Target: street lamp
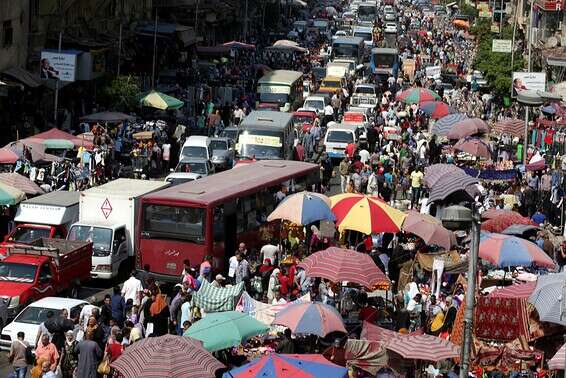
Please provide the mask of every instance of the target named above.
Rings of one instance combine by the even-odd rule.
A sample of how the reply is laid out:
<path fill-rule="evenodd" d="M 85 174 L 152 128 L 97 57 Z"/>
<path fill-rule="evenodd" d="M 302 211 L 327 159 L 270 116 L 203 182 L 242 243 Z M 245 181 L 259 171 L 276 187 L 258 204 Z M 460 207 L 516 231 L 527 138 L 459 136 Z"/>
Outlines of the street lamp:
<path fill-rule="evenodd" d="M 455 230 L 470 229 L 471 225 L 471 247 L 468 256 L 467 289 L 465 298 L 466 300 L 464 318 L 464 337 L 461 352 L 460 378 L 467 378 L 469 370 L 472 340 L 473 318 L 475 303 L 475 294 L 480 235 L 480 215 L 475 203 L 472 203 L 472 208 L 471 210 L 463 206 L 451 206 L 444 209 L 442 219 L 443 225 L 447 228 Z"/>

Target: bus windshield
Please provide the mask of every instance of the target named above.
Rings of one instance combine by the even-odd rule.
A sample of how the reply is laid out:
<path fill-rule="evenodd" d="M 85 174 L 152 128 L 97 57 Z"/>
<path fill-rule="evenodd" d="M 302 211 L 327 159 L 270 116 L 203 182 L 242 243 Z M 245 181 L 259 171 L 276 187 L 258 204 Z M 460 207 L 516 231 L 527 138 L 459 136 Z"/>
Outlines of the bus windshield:
<path fill-rule="evenodd" d="M 204 244 L 205 208 L 184 207 L 165 205 L 148 204 L 144 206 L 143 217 L 143 233 L 149 238 L 164 238 L 184 240 L 200 244 Z"/>
<path fill-rule="evenodd" d="M 273 103 L 284 104 L 288 102 L 289 96 L 288 94 L 282 93 L 267 93 L 263 92 L 265 93 L 260 93 L 260 102 L 269 103 Z"/>
<path fill-rule="evenodd" d="M 340 130 L 330 130 L 326 139 L 327 142 L 336 143 L 346 143 L 346 144 L 355 142 L 354 141 L 354 136 L 353 132 Z"/>
<path fill-rule="evenodd" d="M 347 57 L 356 58 L 357 60 L 358 54 L 358 47 L 357 45 L 345 44 L 334 44 L 332 48 L 332 52 L 333 56 L 340 57 Z"/>
<path fill-rule="evenodd" d="M 394 67 L 397 56 L 398 55 L 390 54 L 386 54 L 378 53 L 373 55 L 373 60 L 376 67 L 383 68 L 390 68 Z"/>
<path fill-rule="evenodd" d="M 365 17 L 372 16 L 376 16 L 377 12 L 377 7 L 375 6 L 359 6 L 357 12 L 359 17 Z"/>
<path fill-rule="evenodd" d="M 365 42 L 366 41 L 371 41 L 373 37 L 371 32 L 366 32 L 356 31 L 355 33 L 354 31 L 354 36 L 363 38 Z"/>
<path fill-rule="evenodd" d="M 250 129 L 241 134 L 239 139 L 240 147 L 240 158 L 249 159 L 253 158 L 261 160 L 274 159 L 283 159 L 283 133 L 278 131 L 264 130 L 256 130 Z"/>

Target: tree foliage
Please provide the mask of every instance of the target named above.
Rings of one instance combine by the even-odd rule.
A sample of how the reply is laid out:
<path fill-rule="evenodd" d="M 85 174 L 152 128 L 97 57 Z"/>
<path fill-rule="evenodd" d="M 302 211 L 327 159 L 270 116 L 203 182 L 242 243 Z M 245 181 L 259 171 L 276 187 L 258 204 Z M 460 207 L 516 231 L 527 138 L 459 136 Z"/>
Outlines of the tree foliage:
<path fill-rule="evenodd" d="M 472 16 L 470 17 L 475 18 L 477 17 L 479 13 L 477 8 L 476 7 L 466 3 L 462 3 L 459 9 L 459 13 L 463 15 Z"/>
<path fill-rule="evenodd" d="M 140 90 L 137 78 L 132 76 L 119 76 L 115 78 L 102 89 L 102 101 L 109 109 L 126 112 L 135 109 L 138 105 L 138 99 L 140 94 Z"/>
<path fill-rule="evenodd" d="M 492 52 L 492 42 L 494 35 L 491 31 L 491 19 L 481 18 L 474 25 L 470 30 L 478 42 L 478 51 L 474 61 L 474 68 L 482 72 L 489 85 L 490 89 L 494 91 L 496 95 L 508 95 L 510 91 L 513 71 L 523 70 L 524 65 L 524 59 L 521 53 L 516 51 L 512 68 L 511 63 L 511 53 L 500 53 Z M 506 25 L 502 30 L 501 37 L 497 36 L 498 39 L 512 39 L 512 25 Z"/>

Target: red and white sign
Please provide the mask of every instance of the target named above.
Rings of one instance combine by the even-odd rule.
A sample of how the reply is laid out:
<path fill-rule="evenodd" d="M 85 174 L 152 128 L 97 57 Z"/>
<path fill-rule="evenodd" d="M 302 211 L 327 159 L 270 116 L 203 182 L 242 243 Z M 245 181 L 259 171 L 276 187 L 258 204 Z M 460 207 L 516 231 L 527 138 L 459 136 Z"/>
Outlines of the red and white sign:
<path fill-rule="evenodd" d="M 113 209 L 111 205 L 109 200 L 106 198 L 101 207 L 102 212 L 106 219 L 109 217 Z"/>
<path fill-rule="evenodd" d="M 563 0 L 536 0 L 535 2 L 536 6 L 542 10 L 547 11 L 559 11 L 564 8 L 563 7 Z"/>

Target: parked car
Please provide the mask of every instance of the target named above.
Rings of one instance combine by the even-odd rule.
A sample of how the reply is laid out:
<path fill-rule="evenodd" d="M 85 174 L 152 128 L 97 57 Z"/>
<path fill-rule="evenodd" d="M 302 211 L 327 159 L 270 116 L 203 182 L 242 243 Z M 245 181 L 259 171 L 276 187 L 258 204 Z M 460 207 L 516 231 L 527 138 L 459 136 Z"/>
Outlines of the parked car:
<path fill-rule="evenodd" d="M 241 129 L 237 127 L 233 126 L 230 126 L 225 128 L 220 132 L 219 137 L 223 137 L 228 138 L 233 142 L 235 143 L 238 139 L 240 132 L 241 134 Z"/>
<path fill-rule="evenodd" d="M 175 172 L 180 173 L 196 173 L 203 177 L 211 175 L 215 172 L 215 167 L 209 159 L 195 158 L 187 158 L 185 157 L 180 160 L 175 169 Z"/>
<path fill-rule="evenodd" d="M 67 311 L 70 317 L 81 311 L 88 302 L 81 300 L 68 298 L 54 297 L 46 297 L 30 304 L 21 311 L 10 324 L 4 327 L 0 335 L 0 349 L 5 350 L 9 350 L 12 341 L 17 338 L 17 333 L 21 331 L 25 333 L 25 339 L 31 347 L 36 347 L 36 339 L 40 324 L 47 319 L 47 312 L 52 311 L 57 317 L 63 309 Z"/>

